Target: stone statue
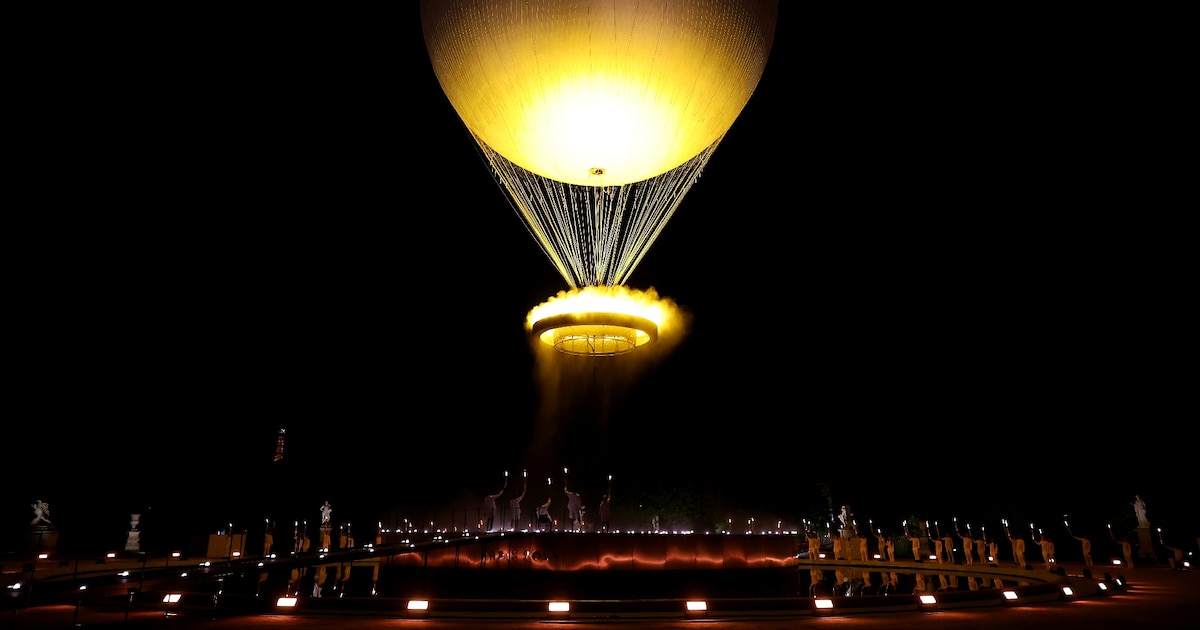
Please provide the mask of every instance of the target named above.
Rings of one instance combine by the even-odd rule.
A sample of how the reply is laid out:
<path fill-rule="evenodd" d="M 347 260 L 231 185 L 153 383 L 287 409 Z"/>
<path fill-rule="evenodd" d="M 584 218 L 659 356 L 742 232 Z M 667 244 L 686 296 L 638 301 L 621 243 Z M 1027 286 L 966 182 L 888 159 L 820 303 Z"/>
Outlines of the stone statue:
<path fill-rule="evenodd" d="M 321 525 L 325 527 L 329 526 L 331 515 L 332 508 L 329 502 L 325 501 L 323 505 L 320 509 L 321 513 Z"/>
<path fill-rule="evenodd" d="M 1091 552 L 1092 550 L 1092 544 L 1089 538 L 1085 536 L 1076 536 L 1071 534 L 1073 538 L 1081 542 L 1081 550 L 1086 567 L 1090 570 L 1094 566 Z"/>
<path fill-rule="evenodd" d="M 30 505 L 32 506 L 34 513 L 34 517 L 31 522 L 31 526 L 44 525 L 46 526 L 53 525 L 49 518 L 49 504 L 39 499 Z"/>
<path fill-rule="evenodd" d="M 808 551 L 808 558 L 811 560 L 819 559 L 820 555 L 820 539 L 817 534 L 806 526 L 805 532 Z"/>
<path fill-rule="evenodd" d="M 1134 568 L 1133 547 L 1131 542 L 1125 539 L 1121 539 L 1117 541 L 1120 546 L 1128 568 Z"/>
<path fill-rule="evenodd" d="M 965 536 L 961 531 L 957 530 L 957 522 L 956 525 L 956 533 L 962 540 L 965 564 L 969 566 L 973 564 L 973 559 L 975 544 L 975 540 L 968 524 Z"/>
<path fill-rule="evenodd" d="M 1025 551 L 1026 545 L 1025 541 L 1019 534 L 1015 536 L 1008 532 L 1009 539 L 1012 546 L 1013 559 L 1015 564 L 1022 568 L 1026 567 Z"/>
<path fill-rule="evenodd" d="M 130 516 L 130 529 L 128 533 L 125 547 L 125 551 L 136 552 L 141 552 L 140 541 L 140 534 L 139 527 L 140 513 L 132 513 Z"/>
<path fill-rule="evenodd" d="M 1146 516 L 1146 505 L 1139 495 L 1135 495 L 1135 502 L 1132 504 L 1137 518 L 1139 527 L 1149 527 L 1150 524 Z"/>

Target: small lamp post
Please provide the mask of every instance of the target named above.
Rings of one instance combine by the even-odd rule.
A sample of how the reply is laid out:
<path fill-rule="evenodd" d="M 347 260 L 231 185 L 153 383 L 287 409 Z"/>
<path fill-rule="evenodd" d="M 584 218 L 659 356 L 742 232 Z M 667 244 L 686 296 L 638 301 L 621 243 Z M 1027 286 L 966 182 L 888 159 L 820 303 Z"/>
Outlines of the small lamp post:
<path fill-rule="evenodd" d="M 144 587 L 145 571 L 148 558 L 147 552 L 139 552 L 139 558 L 141 562 L 141 570 L 139 580 L 139 592 Z"/>
<path fill-rule="evenodd" d="M 80 584 L 77 589 L 77 600 L 73 615 L 73 619 L 72 623 L 73 627 L 80 627 L 81 624 L 78 622 L 79 612 L 83 595 L 87 588 L 87 584 Z"/>
<path fill-rule="evenodd" d="M 48 554 L 40 552 L 41 546 L 41 540 L 39 535 L 39 552 L 35 554 L 31 566 L 29 583 L 29 587 L 26 592 L 26 606 L 28 607 L 32 605 L 32 594 L 34 586 L 38 561 L 43 560 L 48 558 Z"/>

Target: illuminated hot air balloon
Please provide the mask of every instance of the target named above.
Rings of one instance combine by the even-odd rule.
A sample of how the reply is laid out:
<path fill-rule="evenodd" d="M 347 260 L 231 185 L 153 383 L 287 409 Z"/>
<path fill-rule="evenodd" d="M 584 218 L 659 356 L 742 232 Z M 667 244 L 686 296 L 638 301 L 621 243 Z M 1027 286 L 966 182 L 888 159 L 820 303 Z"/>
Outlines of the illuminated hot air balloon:
<path fill-rule="evenodd" d="M 773 42 L 778 0 L 422 0 L 421 15 L 426 46 L 439 83 L 491 168 L 496 179 L 536 242 L 572 289 L 531 310 L 526 328 L 564 353 L 594 355 L 617 355 L 654 340 L 662 323 L 653 303 L 657 295 L 629 290 L 623 286 L 664 227 L 757 87 Z"/>

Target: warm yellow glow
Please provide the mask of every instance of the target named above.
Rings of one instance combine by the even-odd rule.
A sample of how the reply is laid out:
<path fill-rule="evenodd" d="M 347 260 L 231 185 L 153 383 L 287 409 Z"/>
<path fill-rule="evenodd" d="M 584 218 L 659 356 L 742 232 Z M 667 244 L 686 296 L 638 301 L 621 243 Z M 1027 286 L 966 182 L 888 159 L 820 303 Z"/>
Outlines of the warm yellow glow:
<path fill-rule="evenodd" d="M 539 335 L 540 342 L 570 354 L 593 355 L 609 355 L 622 354 L 655 341 L 664 330 L 669 330 L 677 316 L 672 302 L 661 299 L 653 289 L 642 291 L 622 286 L 610 287 L 591 286 L 562 292 L 531 310 L 527 316 L 526 329 Z"/>
<path fill-rule="evenodd" d="M 557 315 L 586 312 L 608 312 L 632 315 L 649 320 L 661 329 L 668 321 L 668 308 L 653 289 L 642 291 L 623 286 L 607 287 L 591 286 L 569 291 L 561 291 L 554 297 L 533 308 L 527 316 L 526 329 L 531 331 L 536 321 Z"/>
<path fill-rule="evenodd" d="M 437 79 L 464 124 L 482 142 L 518 166 L 555 181 L 584 186 L 616 186 L 645 180 L 677 167 L 720 140 L 743 109 L 760 80 L 774 36 L 778 0 L 680 0 L 653 2 L 645 0 L 423 0 L 421 10 L 426 43 Z"/>
<path fill-rule="evenodd" d="M 567 354 L 594 356 L 611 356 L 628 353 L 657 339 L 657 328 L 648 320 L 606 311 L 605 313 L 576 313 L 539 320 L 535 325 L 534 332 L 541 342 Z"/>

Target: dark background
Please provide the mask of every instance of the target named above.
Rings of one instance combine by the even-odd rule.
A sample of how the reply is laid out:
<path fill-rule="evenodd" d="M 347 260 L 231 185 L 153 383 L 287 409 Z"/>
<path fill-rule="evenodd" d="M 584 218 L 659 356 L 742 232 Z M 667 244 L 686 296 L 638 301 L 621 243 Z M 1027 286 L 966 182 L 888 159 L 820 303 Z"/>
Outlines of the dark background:
<path fill-rule="evenodd" d="M 1195 454 L 1193 271 L 1186 265 L 1185 172 L 1177 159 L 1179 111 L 1159 61 L 1177 52 L 1161 16 L 805 7 L 781 2 L 774 47 L 759 88 L 629 284 L 674 299 L 692 318 L 686 337 L 666 356 L 570 370 L 550 386 L 541 380 L 522 325 L 529 309 L 566 287 L 508 205 L 432 75 L 414 2 L 411 7 L 314 13 L 251 10 L 40 16 L 26 25 L 38 44 L 21 59 L 7 230 L 8 395 L 2 515 L 9 531 L 23 532 L 34 499 L 49 501 L 57 527 L 119 546 L 131 512 L 144 512 L 145 539 L 163 541 L 165 531 L 212 532 L 227 525 L 318 518 L 321 502 L 331 500 L 337 518 L 370 522 L 432 512 L 471 511 L 510 474 L 530 470 L 529 511 L 549 492 L 562 506 L 561 468 L 592 511 L 612 474 L 615 512 L 631 527 L 644 527 L 655 510 L 700 529 L 732 519 L 767 522 L 825 519 L 843 503 L 895 533 L 904 518 L 1054 524 L 1065 514 L 1091 534 L 1132 526 L 1134 493 L 1147 500 L 1151 521 L 1179 543 L 1198 534 L 1188 462 Z M 272 462 L 278 430 L 288 431 L 284 461 Z"/>

